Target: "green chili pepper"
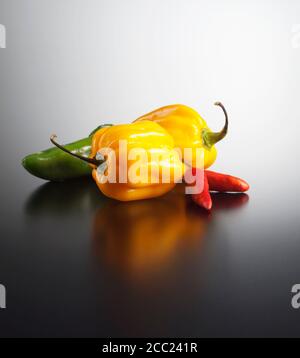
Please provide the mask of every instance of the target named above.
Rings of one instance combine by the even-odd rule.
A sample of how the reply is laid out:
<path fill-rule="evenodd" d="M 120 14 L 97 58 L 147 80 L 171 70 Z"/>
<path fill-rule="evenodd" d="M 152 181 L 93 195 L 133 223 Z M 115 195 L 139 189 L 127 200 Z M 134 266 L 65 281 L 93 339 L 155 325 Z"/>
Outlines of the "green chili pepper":
<path fill-rule="evenodd" d="M 88 164 L 79 159 L 75 158 L 55 147 L 31 154 L 22 159 L 22 166 L 30 173 L 35 176 L 46 180 L 55 181 L 62 181 L 81 177 L 91 175 L 92 169 Z M 97 127 L 88 137 L 66 145 L 65 146 L 70 152 L 86 157 L 88 157 L 91 151 L 91 147 L 93 134 L 103 127 L 110 126 L 112 124 L 105 124 Z"/>

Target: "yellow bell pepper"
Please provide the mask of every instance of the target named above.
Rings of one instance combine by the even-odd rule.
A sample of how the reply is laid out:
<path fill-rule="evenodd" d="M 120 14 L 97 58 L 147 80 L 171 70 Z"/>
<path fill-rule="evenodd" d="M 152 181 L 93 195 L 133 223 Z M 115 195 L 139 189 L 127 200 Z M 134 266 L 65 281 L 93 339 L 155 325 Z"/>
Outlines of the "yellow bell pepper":
<path fill-rule="evenodd" d="M 185 165 L 178 154 L 174 149 L 174 140 L 170 134 L 158 124 L 152 121 L 144 121 L 130 124 L 123 124 L 102 128 L 95 133 L 93 137 L 91 154 L 89 158 L 84 157 L 70 152 L 54 141 L 54 137 L 51 138 L 52 143 L 61 149 L 70 154 L 91 164 L 93 168 L 92 175 L 101 192 L 108 197 L 122 201 L 130 201 L 151 198 L 160 196 L 168 192 L 173 189 L 177 182 L 181 180 L 185 172 Z M 166 182 L 166 174 L 168 173 Z"/>
<path fill-rule="evenodd" d="M 228 117 L 225 108 L 220 102 L 216 102 L 215 105 L 220 106 L 225 114 L 225 124 L 222 130 L 216 133 L 211 131 L 202 117 L 193 109 L 184 105 L 176 104 L 163 107 L 155 110 L 138 118 L 133 122 L 135 123 L 143 121 L 152 121 L 157 123 L 169 132 L 174 139 L 175 147 L 179 147 L 183 154 L 184 148 L 191 148 L 192 151 L 189 165 L 196 168 L 209 168 L 214 162 L 216 160 L 217 152 L 214 144 L 224 138 L 227 133 L 228 125 Z M 203 163 L 197 164 L 196 148 L 203 149 L 204 153 Z"/>

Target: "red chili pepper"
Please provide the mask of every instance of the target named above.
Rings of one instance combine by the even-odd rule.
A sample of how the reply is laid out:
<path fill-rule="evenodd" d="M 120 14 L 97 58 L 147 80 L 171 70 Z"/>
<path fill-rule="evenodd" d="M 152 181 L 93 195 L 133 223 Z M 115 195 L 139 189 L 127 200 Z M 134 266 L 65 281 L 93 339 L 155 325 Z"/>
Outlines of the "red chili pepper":
<path fill-rule="evenodd" d="M 248 190 L 249 186 L 247 182 L 239 178 L 230 175 L 218 173 L 211 171 L 206 170 L 205 172 L 206 174 L 210 190 L 214 191 L 223 192 L 244 192 Z"/>
<path fill-rule="evenodd" d="M 206 171 L 204 171 L 203 179 L 204 181 L 203 185 L 203 189 L 201 193 L 197 194 L 192 194 L 192 199 L 195 203 L 204 208 L 207 210 L 210 210 L 212 206 L 212 201 L 209 190 L 209 186 L 208 179 L 206 173 Z M 192 171 L 194 175 L 196 174 L 197 176 L 197 171 L 194 167 L 192 170 Z"/>

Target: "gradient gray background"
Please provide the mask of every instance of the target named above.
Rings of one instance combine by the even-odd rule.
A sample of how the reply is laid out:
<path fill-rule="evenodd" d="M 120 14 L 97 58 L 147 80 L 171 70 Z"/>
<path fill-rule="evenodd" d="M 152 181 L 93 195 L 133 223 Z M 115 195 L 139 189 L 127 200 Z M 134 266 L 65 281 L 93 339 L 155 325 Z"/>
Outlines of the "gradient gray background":
<path fill-rule="evenodd" d="M 18 315 L 13 308 L 0 312 L 0 325 L 4 335 L 107 335 L 178 335 L 299 335 L 300 312 L 290 309 L 291 285 L 300 282 L 299 147 L 300 110 L 299 102 L 300 58 L 300 40 L 292 30 L 300 21 L 300 2 L 296 0 L 233 1 L 151 0 L 0 0 L 0 23 L 6 26 L 8 48 L 0 50 L 0 78 L 1 238 L 0 242 L 1 260 L 0 283 L 7 285 L 13 301 L 19 308 Z M 39 269 L 43 261 L 39 256 L 42 252 L 52 262 L 41 270 L 41 277 L 55 286 L 56 278 L 51 270 L 57 258 L 74 257 L 65 280 L 71 280 L 73 270 L 78 269 L 75 257 L 81 257 L 82 283 L 91 278 L 85 271 L 90 254 L 70 242 L 70 235 L 76 234 L 87 240 L 88 217 L 79 223 L 72 217 L 58 225 L 60 238 L 44 247 L 53 223 L 49 217 L 35 226 L 24 214 L 24 204 L 30 195 L 43 181 L 32 177 L 21 168 L 20 161 L 24 155 L 49 146 L 49 134 L 57 133 L 61 142 L 68 142 L 86 135 L 100 123 L 129 122 L 144 113 L 166 104 L 183 103 L 197 109 L 213 129 L 218 130 L 223 125 L 223 115 L 213 104 L 217 100 L 222 101 L 230 114 L 229 136 L 218 146 L 219 156 L 213 169 L 232 173 L 247 179 L 251 185 L 249 205 L 235 214 L 219 214 L 217 240 L 207 252 L 209 285 L 201 294 L 203 301 L 200 314 L 197 310 L 189 312 L 188 318 L 183 315 L 163 326 L 158 323 L 140 322 L 137 314 L 131 318 L 136 327 L 111 324 L 108 314 L 105 321 L 79 329 L 73 314 L 84 303 L 75 301 L 74 310 L 65 308 L 63 299 L 57 292 L 56 309 L 61 301 L 67 316 L 51 324 L 46 320 L 57 313 L 41 295 L 26 293 L 36 290 L 35 281 L 28 278 Z M 74 318 L 74 328 L 64 327 L 64 322 Z M 31 291 L 21 285 L 24 278 L 30 281 Z M 41 329 L 39 324 L 42 316 L 47 326 Z M 25 326 L 34 315 L 32 327 Z M 157 307 L 148 308 L 155 315 Z M 181 307 L 178 301 L 173 313 Z M 84 311 L 83 317 L 93 313 Z M 29 304 L 31 311 L 24 313 Z M 103 304 L 101 310 L 111 306 Z M 128 312 L 125 304 L 122 312 Z"/>

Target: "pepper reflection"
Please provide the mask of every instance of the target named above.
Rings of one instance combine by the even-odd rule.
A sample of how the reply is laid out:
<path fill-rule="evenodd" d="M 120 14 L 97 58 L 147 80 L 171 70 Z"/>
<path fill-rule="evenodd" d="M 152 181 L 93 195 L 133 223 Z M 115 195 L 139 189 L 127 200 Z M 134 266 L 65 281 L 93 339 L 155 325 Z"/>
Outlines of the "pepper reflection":
<path fill-rule="evenodd" d="M 29 197 L 25 205 L 25 211 L 28 216 L 35 217 L 69 216 L 75 213 L 84 214 L 89 214 L 102 206 L 106 202 L 107 198 L 99 193 L 99 191 L 94 182 L 91 178 L 82 178 L 79 180 L 74 180 L 63 182 L 47 182 L 36 189 Z"/>
<path fill-rule="evenodd" d="M 154 270 L 159 270 L 166 265 L 182 250 L 192 250 L 200 245 L 214 213 L 209 213 L 193 204 L 187 196 L 183 194 L 183 187 L 178 185 L 175 190 L 159 198 L 133 202 L 122 202 L 110 201 L 96 213 L 93 225 L 93 250 L 96 256 L 117 270 L 136 275 L 141 275 Z M 225 208 L 238 207 L 246 203 L 249 197 L 245 194 L 226 194 L 221 196 L 212 193 L 215 207 L 222 208 L 222 202 L 226 202 Z"/>

